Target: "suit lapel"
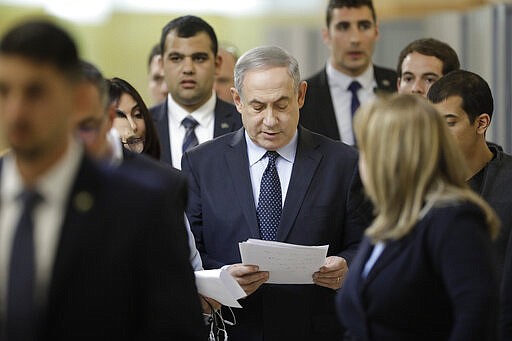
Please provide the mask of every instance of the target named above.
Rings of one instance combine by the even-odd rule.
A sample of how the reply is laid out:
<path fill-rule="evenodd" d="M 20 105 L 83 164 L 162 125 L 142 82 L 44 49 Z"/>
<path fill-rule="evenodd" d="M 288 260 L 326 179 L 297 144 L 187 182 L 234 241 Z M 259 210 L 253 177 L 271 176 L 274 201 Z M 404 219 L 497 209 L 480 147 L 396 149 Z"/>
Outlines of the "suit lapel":
<path fill-rule="evenodd" d="M 250 231 L 251 238 L 260 238 L 259 228 L 258 228 L 255 205 L 249 170 L 249 162 L 247 154 L 247 150 L 244 133 L 244 129 L 242 128 L 237 131 L 230 144 L 231 150 L 225 154 L 225 158 L 230 174 L 230 178 L 233 183 L 233 187 L 235 188 L 236 196 L 242 209 L 245 218 Z"/>
<path fill-rule="evenodd" d="M 235 127 L 235 117 L 233 117 L 233 112 L 235 109 L 229 104 L 217 98 L 215 107 L 214 112 L 215 119 L 214 120 L 214 137 L 222 136 L 227 133 L 235 131 L 239 127 Z"/>
<path fill-rule="evenodd" d="M 153 119 L 154 119 L 156 127 L 160 141 L 161 147 L 161 155 L 160 160 L 168 164 L 172 164 L 171 150 L 170 143 L 169 122 L 168 117 L 168 103 L 167 98 L 165 101 L 155 108 Z"/>
<path fill-rule="evenodd" d="M 319 104 L 324 107 L 325 112 L 320 115 L 316 115 L 316 118 L 325 121 L 322 125 L 328 132 L 326 135 L 336 140 L 341 140 L 340 135 L 337 123 L 335 112 L 328 82 L 326 70 L 324 69 L 320 74 L 320 82 L 321 86 L 316 90 L 320 93 L 321 97 Z"/>
<path fill-rule="evenodd" d="M 100 205 L 97 201 L 96 190 L 102 187 L 95 175 L 97 171 L 88 160 L 84 158 L 81 165 L 69 197 L 61 229 L 60 236 L 56 252 L 49 292 L 49 304 L 52 303 L 60 290 L 66 290 L 65 285 L 65 278 L 73 274 L 73 265 L 77 256 L 82 253 L 80 247 L 82 245 L 90 245 L 86 240 L 97 237 L 90 228 L 101 226 L 99 221 L 95 223 L 99 218 L 98 211 Z"/>
<path fill-rule="evenodd" d="M 369 272 L 365 282 L 365 286 L 369 285 L 385 267 L 389 265 L 396 257 L 400 255 L 404 244 L 404 239 L 409 237 L 406 236 L 398 240 L 391 241 L 387 241 L 384 249 L 372 268 Z"/>
<path fill-rule="evenodd" d="M 317 145 L 309 131 L 299 127 L 298 143 L 296 155 L 282 213 L 281 221 L 277 233 L 277 241 L 285 241 L 296 219 L 316 170 L 322 158 L 322 154 L 316 150 Z"/>

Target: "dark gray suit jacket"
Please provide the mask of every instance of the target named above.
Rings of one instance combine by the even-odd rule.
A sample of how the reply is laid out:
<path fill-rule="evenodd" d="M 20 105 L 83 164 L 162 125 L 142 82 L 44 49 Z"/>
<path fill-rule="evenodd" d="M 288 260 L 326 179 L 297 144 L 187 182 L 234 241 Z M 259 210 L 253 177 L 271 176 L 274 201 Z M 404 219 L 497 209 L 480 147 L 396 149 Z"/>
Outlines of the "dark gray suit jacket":
<path fill-rule="evenodd" d="M 494 249 L 496 254 L 499 274 L 501 278 L 507 250 L 512 244 L 507 247 L 512 226 L 512 156 L 503 152 L 501 147 L 493 143 L 488 143 L 488 146 L 495 156 L 482 171 L 481 182 L 476 183 L 474 179 L 470 179 L 469 183 L 473 190 L 482 196 L 496 212 L 501 221 L 501 228 L 498 236 L 494 241 Z"/>
<path fill-rule="evenodd" d="M 332 140 L 299 127 L 298 146 L 277 236 L 277 241 L 306 245 L 329 245 L 328 255 L 342 256 L 350 263 L 359 243 L 364 229 L 371 221 L 371 210 L 363 200 L 361 184 L 357 169 L 358 151 L 340 142 Z M 184 154 L 182 161 L 183 172 L 189 175 L 189 202 L 187 213 L 205 269 L 241 262 L 238 243 L 249 238 L 260 238 L 251 183 L 244 128 L 205 143 Z M 335 317 L 334 304 L 335 291 L 315 285 L 275 285 L 265 284 L 254 293 L 241 301 L 243 309 L 235 309 L 237 325 L 228 329 L 229 340 L 340 340 L 342 333 Z"/>
<path fill-rule="evenodd" d="M 300 124 L 306 128 L 318 133 L 336 140 L 341 140 L 339 132 L 331 95 L 325 68 L 305 81 L 308 83 L 304 105 L 300 111 Z M 376 93 L 389 93 L 396 92 L 397 77 L 396 72 L 390 69 L 384 68 L 374 65 L 374 74 L 377 84 Z"/>
<path fill-rule="evenodd" d="M 215 115 L 214 122 L 214 137 L 218 137 L 227 133 L 235 131 L 242 127 L 241 117 L 234 105 L 223 101 L 217 98 L 214 111 Z M 165 101 L 155 106 L 150 109 L 159 136 L 161 147 L 161 153 L 160 160 L 171 165 L 172 163 L 169 129 L 168 110 L 168 100 L 166 99 Z"/>

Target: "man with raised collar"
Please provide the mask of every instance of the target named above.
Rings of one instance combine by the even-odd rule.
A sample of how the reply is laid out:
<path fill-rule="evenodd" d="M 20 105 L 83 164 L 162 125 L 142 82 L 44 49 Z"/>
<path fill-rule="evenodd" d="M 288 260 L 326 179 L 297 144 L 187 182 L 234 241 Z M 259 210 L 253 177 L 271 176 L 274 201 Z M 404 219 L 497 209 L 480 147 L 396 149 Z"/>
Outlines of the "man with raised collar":
<path fill-rule="evenodd" d="M 372 58 L 375 44 L 379 37 L 379 30 L 373 5 L 372 0 L 331 0 L 328 5 L 326 16 L 326 27 L 322 29 L 323 40 L 330 50 L 330 57 L 325 68 L 307 80 L 308 86 L 304 105 L 301 110 L 300 123 L 305 127 L 313 131 L 350 145 L 354 145 L 354 140 L 352 128 L 352 116 L 359 105 L 372 99 L 380 92 L 396 92 L 396 73 L 392 70 L 373 65 Z"/>

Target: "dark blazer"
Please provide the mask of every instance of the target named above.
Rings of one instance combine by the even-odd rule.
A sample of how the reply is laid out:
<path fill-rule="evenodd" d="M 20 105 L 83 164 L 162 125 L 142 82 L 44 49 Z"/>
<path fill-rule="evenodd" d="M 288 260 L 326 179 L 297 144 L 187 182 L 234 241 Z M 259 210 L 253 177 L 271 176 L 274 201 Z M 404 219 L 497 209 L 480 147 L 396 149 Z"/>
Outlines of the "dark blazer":
<path fill-rule="evenodd" d="M 496 254 L 500 276 L 503 270 L 510 232 L 512 228 L 512 156 L 503 152 L 500 146 L 493 143 L 488 143 L 488 147 L 493 152 L 494 157 L 481 172 L 483 172 L 481 182 L 470 179 L 469 183 L 473 190 L 482 196 L 496 212 L 501 221 L 501 228 L 498 236 L 494 241 L 494 249 Z"/>
<path fill-rule="evenodd" d="M 304 106 L 300 109 L 300 124 L 306 128 L 318 133 L 336 140 L 340 140 L 340 134 L 337 123 L 331 95 L 325 68 L 305 81 L 309 84 L 306 93 Z M 396 72 L 390 69 L 384 68 L 374 65 L 374 76 L 378 86 L 375 89 L 376 93 L 389 93 L 396 92 L 397 77 Z"/>
<path fill-rule="evenodd" d="M 223 101 L 217 98 L 214 112 L 215 116 L 214 121 L 214 138 L 236 130 L 242 127 L 241 117 L 234 105 Z M 161 147 L 161 153 L 160 160 L 166 163 L 172 164 L 169 130 L 168 111 L 168 100 L 166 99 L 165 101 L 155 106 L 150 109 L 159 136 Z"/>
<path fill-rule="evenodd" d="M 362 232 L 369 222 L 371 210 L 364 204 L 357 167 L 358 153 L 351 147 L 324 137 L 299 127 L 297 152 L 277 234 L 277 241 L 307 245 L 330 245 L 328 255 L 342 256 L 350 263 L 361 238 Z M 187 213 L 205 269 L 217 268 L 229 264 L 241 262 L 238 243 L 249 238 L 260 238 L 250 176 L 244 128 L 203 144 L 184 154 L 182 161 L 182 170 L 189 175 L 189 202 Z M 238 325 L 228 328 L 229 340 L 339 340 L 342 333 L 336 321 L 334 306 L 334 290 L 314 285 L 271 285 L 265 284 L 254 293 L 240 302 L 244 309 L 234 309 Z"/>
<path fill-rule="evenodd" d="M 141 179 L 126 169 L 102 169 L 84 157 L 71 190 L 62 226 L 42 321 L 41 340 L 204 340 L 204 327 L 193 274 L 190 265 L 182 212 L 183 200 L 179 195 L 171 196 L 168 191 L 162 191 L 153 179 Z"/>
<path fill-rule="evenodd" d="M 341 322 L 348 329 L 350 336 L 346 340 L 457 340 L 474 341 L 495 340 L 498 299 L 498 285 L 492 258 L 491 241 L 485 226 L 485 219 L 479 208 L 472 204 L 467 203 L 431 209 L 424 218 L 420 220 L 411 232 L 400 240 L 388 242 L 365 280 L 362 276 L 362 271 L 374 247 L 366 237 L 363 241 L 343 286 L 337 296 L 337 306 Z"/>

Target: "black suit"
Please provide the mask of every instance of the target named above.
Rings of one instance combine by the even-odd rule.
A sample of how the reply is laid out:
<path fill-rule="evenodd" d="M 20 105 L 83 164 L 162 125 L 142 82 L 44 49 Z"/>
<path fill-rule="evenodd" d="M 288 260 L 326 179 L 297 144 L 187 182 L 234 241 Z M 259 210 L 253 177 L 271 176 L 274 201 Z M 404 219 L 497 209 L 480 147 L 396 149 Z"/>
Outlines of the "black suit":
<path fill-rule="evenodd" d="M 339 132 L 326 72 L 325 68 L 305 81 L 309 84 L 306 93 L 304 105 L 300 111 L 300 124 L 313 131 L 336 140 L 341 140 Z M 397 76 L 395 71 L 374 65 L 374 76 L 377 83 L 376 93 L 382 92 L 387 93 L 396 92 Z"/>
<path fill-rule="evenodd" d="M 217 97 L 214 112 L 214 132 L 213 136 L 217 137 L 236 130 L 242 126 L 241 117 L 234 105 L 223 101 L 218 98 Z M 159 136 L 161 147 L 161 153 L 160 160 L 167 163 L 172 164 L 169 129 L 168 100 L 166 99 L 165 101 L 155 106 L 150 109 Z"/>
<path fill-rule="evenodd" d="M 62 340 L 203 340 L 204 331 L 199 302 L 190 265 L 182 212 L 183 196 L 171 196 L 168 191 L 162 191 L 153 179 L 141 179 L 127 169 L 104 169 L 83 158 L 70 193 L 58 243 L 47 298 L 42 316 L 42 328 L 39 340 L 57 341 Z"/>
<path fill-rule="evenodd" d="M 352 147 L 311 132 L 299 127 L 297 150 L 277 236 L 277 241 L 306 245 L 329 245 L 328 255 L 344 257 L 349 264 L 359 243 L 363 231 L 370 219 L 369 207 L 363 203 L 360 181 L 357 170 L 358 154 Z M 184 154 L 182 161 L 183 172 L 189 174 L 189 202 L 187 214 L 206 270 L 241 262 L 238 243 L 249 238 L 260 238 L 252 189 L 244 129 L 205 143 Z M 230 340 L 258 341 L 269 340 L 340 340 L 342 333 L 335 319 L 334 302 L 335 291 L 315 285 L 275 285 L 265 284 L 250 296 L 240 301 L 244 309 L 234 309 L 238 325 L 228 328 Z"/>

